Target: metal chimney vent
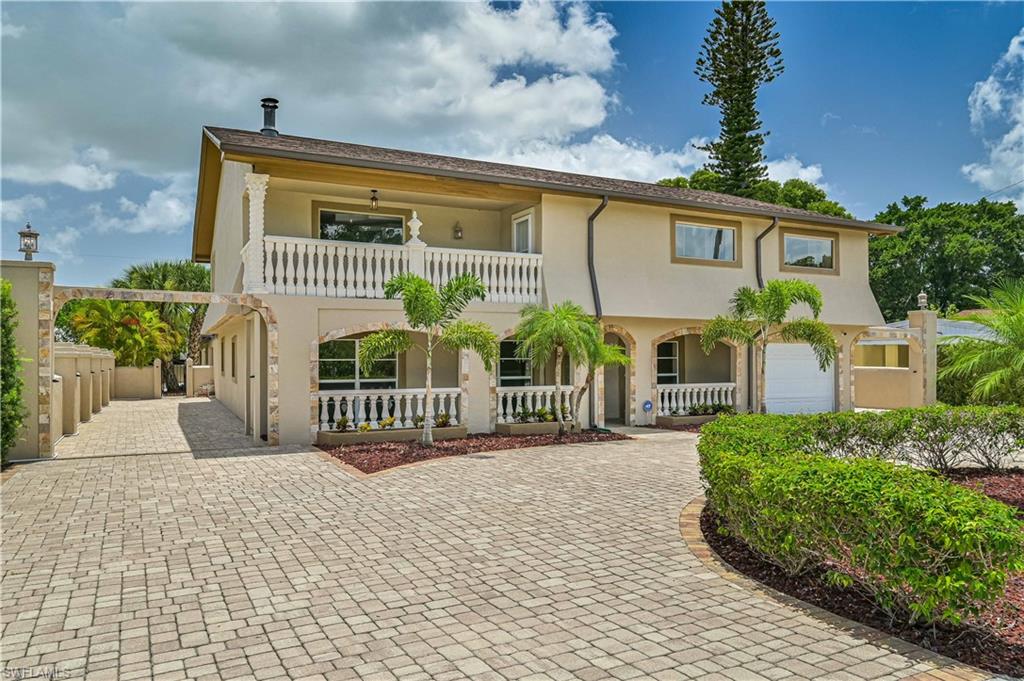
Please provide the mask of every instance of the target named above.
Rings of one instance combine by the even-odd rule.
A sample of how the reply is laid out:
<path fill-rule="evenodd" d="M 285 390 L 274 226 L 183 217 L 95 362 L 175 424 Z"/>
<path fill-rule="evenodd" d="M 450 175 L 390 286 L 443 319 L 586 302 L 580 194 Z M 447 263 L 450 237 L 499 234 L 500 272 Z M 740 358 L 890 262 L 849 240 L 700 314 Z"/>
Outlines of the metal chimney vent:
<path fill-rule="evenodd" d="M 275 137 L 279 134 L 275 127 L 276 123 L 276 112 L 279 102 L 276 98 L 268 97 L 261 100 L 261 106 L 264 112 L 264 116 L 263 127 L 260 131 L 262 135 L 270 137 Z"/>

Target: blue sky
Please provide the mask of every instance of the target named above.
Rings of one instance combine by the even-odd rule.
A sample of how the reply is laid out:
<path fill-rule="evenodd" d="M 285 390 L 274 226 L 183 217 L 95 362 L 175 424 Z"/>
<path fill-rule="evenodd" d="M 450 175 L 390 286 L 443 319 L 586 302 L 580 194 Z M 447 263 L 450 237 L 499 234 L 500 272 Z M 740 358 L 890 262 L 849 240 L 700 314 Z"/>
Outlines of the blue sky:
<path fill-rule="evenodd" d="M 361 4 L 349 5 L 172 4 L 147 5 L 3 3 L 2 180 L 4 257 L 16 257 L 16 232 L 28 218 L 42 234 L 43 258 L 57 260 L 59 283 L 104 284 L 133 261 L 189 257 L 200 125 L 207 123 L 258 129 L 260 96 L 275 95 L 282 100 L 278 126 L 285 132 L 650 180 L 691 172 L 704 161 L 692 145 L 717 134 L 717 111 L 699 104 L 704 90 L 692 67 L 714 3 L 602 3 L 589 6 L 534 3 L 525 6 Z M 820 184 L 857 216 L 865 219 L 904 194 L 925 194 L 932 201 L 969 201 L 1024 177 L 1021 67 L 1024 62 L 1024 5 L 1017 3 L 768 3 L 779 27 L 786 72 L 761 92 L 762 118 L 771 133 L 766 151 L 774 178 L 802 177 Z M 1024 201 L 1020 185 L 993 198 Z"/>

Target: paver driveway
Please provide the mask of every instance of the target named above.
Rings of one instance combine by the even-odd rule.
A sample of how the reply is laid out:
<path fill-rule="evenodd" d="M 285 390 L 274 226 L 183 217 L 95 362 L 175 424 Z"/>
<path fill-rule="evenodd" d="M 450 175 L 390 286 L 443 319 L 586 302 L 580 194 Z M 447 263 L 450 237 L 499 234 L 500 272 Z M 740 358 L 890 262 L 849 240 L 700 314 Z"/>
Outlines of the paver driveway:
<path fill-rule="evenodd" d="M 68 459 L 26 466 L 3 484 L 3 660 L 8 669 L 54 665 L 69 678 L 200 678 L 525 679 L 613 679 L 901 678 L 929 668 L 718 576 L 688 551 L 676 525 L 681 508 L 700 491 L 692 436 L 673 433 L 635 441 L 536 449 L 445 459 L 359 481 L 314 453 L 182 454 Z"/>
<path fill-rule="evenodd" d="M 245 425 L 218 400 L 207 398 L 166 397 L 159 400 L 113 400 L 88 422 L 79 424 L 79 434 L 62 438 L 55 446 L 55 455 L 60 458 L 155 453 L 196 452 L 257 447 L 261 445 L 245 434 Z"/>

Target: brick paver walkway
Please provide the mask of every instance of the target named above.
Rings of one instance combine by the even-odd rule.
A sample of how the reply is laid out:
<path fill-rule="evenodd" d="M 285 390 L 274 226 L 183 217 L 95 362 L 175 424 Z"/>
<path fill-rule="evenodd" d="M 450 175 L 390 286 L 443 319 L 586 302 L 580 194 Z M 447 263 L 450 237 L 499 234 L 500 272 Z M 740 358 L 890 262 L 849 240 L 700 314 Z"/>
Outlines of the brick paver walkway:
<path fill-rule="evenodd" d="M 930 665 L 895 653 L 717 575 L 689 551 L 678 530 L 679 510 L 700 492 L 692 435 L 670 433 L 624 442 L 534 449 L 445 459 L 359 481 L 314 453 L 180 454 L 68 459 L 25 466 L 3 484 L 2 658 L 7 668 L 55 669 L 71 678 L 287 678 L 447 680 L 562 679 L 897 679 L 926 670 Z"/>
<path fill-rule="evenodd" d="M 55 445 L 55 455 L 60 458 L 151 453 L 169 453 L 253 448 L 262 445 L 245 434 L 244 423 L 215 399 L 199 398 L 166 397 L 159 400 L 114 400 L 87 423 L 80 423 L 78 435 L 64 437 Z"/>

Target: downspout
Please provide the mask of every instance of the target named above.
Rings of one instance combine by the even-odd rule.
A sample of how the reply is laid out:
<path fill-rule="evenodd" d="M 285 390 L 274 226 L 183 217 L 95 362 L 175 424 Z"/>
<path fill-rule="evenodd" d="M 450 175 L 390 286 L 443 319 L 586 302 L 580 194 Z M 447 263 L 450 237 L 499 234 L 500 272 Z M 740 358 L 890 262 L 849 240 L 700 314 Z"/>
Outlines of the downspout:
<path fill-rule="evenodd" d="M 603 314 L 597 278 L 594 253 L 595 249 L 594 222 L 608 205 L 608 196 L 604 195 L 597 209 L 589 215 L 587 222 L 587 258 L 589 274 L 596 319 L 600 325 Z M 590 428 L 596 428 L 595 416 L 596 410 L 596 390 L 590 390 L 589 413 Z"/>
<path fill-rule="evenodd" d="M 762 267 L 762 239 L 776 228 L 779 221 L 779 217 L 773 217 L 770 225 L 757 236 L 755 240 L 755 261 L 756 277 L 758 288 L 763 290 L 764 286 Z M 756 412 L 760 405 L 755 405 L 754 382 L 754 356 L 753 345 L 748 345 L 747 351 L 748 357 L 748 407 L 750 412 Z"/>

